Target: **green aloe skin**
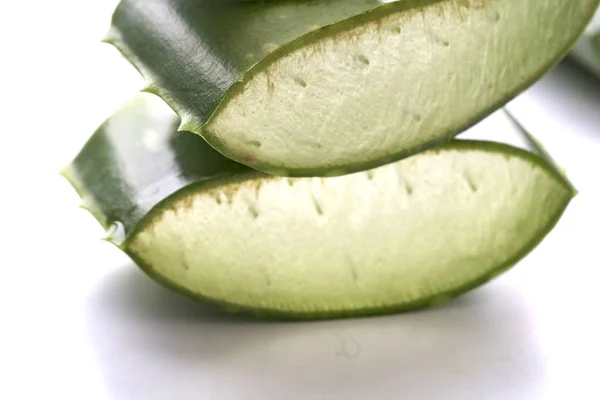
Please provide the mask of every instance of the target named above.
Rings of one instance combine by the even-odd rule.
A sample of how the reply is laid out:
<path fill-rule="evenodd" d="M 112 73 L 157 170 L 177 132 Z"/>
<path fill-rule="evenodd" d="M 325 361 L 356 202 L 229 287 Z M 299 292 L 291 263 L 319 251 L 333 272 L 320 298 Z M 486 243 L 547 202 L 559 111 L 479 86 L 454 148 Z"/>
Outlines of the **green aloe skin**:
<path fill-rule="evenodd" d="M 445 142 L 500 107 L 548 71 L 564 55 L 584 29 L 598 5 L 598 0 L 401 0 L 384 4 L 376 0 L 245 1 L 180 0 L 122 0 L 114 14 L 112 27 L 106 41 L 116 46 L 146 78 L 146 90 L 163 98 L 181 117 L 180 129 L 197 133 L 228 158 L 271 174 L 294 176 L 335 176 L 383 165 Z"/>
<path fill-rule="evenodd" d="M 145 272 L 158 281 L 185 294 L 222 305 L 226 310 L 251 312 L 261 317 L 307 319 L 382 314 L 438 304 L 497 276 L 523 257 L 551 230 L 575 193 L 572 187 L 545 156 L 497 143 L 456 140 L 397 162 L 363 172 L 328 178 L 286 178 L 264 174 L 225 158 L 194 133 L 175 132 L 181 120 L 160 98 L 143 93 L 114 114 L 98 129 L 64 173 L 83 199 L 83 204 L 109 232 L 109 239 L 136 261 Z"/>

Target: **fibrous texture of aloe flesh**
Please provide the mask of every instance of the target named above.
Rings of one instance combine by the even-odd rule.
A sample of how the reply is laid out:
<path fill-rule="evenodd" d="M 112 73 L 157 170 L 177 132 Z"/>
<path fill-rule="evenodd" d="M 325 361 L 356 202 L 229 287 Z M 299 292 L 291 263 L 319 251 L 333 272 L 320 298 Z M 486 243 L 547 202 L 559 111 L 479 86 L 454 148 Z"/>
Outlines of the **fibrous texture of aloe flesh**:
<path fill-rule="evenodd" d="M 572 197 L 573 189 L 548 161 L 538 155 L 498 143 L 471 141 L 456 141 L 379 168 L 339 177 L 321 178 L 283 178 L 260 173 L 224 158 L 195 134 L 174 131 L 180 121 L 162 101 L 151 95 L 141 95 L 105 121 L 65 172 L 88 208 L 106 228 L 113 232 L 113 240 L 152 277 L 186 294 L 262 315 L 309 318 L 382 313 L 424 306 L 439 302 L 489 280 L 512 265 L 534 247 L 554 225 Z"/>
<path fill-rule="evenodd" d="M 598 10 L 583 36 L 579 39 L 573 48 L 572 53 L 577 60 L 583 65 L 600 77 L 600 10 Z"/>
<path fill-rule="evenodd" d="M 348 173 L 388 163 L 447 140 L 495 110 L 540 77 L 564 55 L 587 24 L 599 2 L 595 0 L 401 0 L 384 4 L 375 0 L 265 1 L 250 2 L 197 0 L 122 0 L 113 17 L 113 25 L 107 41 L 117 46 L 146 78 L 147 90 L 164 98 L 182 118 L 182 129 L 198 133 L 225 156 L 260 170 L 280 175 L 324 176 Z"/>

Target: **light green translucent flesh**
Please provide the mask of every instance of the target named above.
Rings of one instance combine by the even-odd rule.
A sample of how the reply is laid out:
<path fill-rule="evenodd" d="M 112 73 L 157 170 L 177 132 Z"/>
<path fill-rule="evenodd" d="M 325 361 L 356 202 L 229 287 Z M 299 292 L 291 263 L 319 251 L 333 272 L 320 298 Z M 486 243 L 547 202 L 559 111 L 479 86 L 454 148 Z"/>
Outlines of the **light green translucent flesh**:
<path fill-rule="evenodd" d="M 339 173 L 383 162 L 414 151 L 425 144 L 446 139 L 506 101 L 536 76 L 542 75 L 550 64 L 540 64 L 540 59 L 561 46 L 567 50 L 571 40 L 563 35 L 582 23 L 590 13 L 576 1 L 552 0 L 434 1 L 433 2 L 326 36 L 289 52 L 267 65 L 257 66 L 245 84 L 234 90 L 203 129 L 203 135 L 229 157 L 275 174 L 323 175 L 317 172 L 340 168 Z M 194 122 L 186 122 L 184 115 L 183 129 L 199 131 Z"/>
<path fill-rule="evenodd" d="M 191 293 L 217 301 L 255 309 L 266 309 L 296 314 L 350 312 L 355 310 L 397 307 L 448 293 L 490 276 L 500 267 L 505 268 L 533 247 L 553 225 L 571 197 L 571 190 L 555 176 L 525 156 L 458 147 L 424 153 L 368 172 L 332 178 L 259 178 L 191 192 L 181 196 L 157 213 L 127 244 L 126 250 L 154 274 Z"/>

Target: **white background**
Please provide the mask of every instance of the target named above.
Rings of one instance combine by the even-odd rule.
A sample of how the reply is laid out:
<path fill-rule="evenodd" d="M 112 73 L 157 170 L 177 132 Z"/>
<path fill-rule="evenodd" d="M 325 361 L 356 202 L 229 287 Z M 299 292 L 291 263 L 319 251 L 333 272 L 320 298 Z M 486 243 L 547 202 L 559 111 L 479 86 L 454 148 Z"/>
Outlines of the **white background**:
<path fill-rule="evenodd" d="M 511 104 L 511 108 L 542 141 L 567 171 L 580 192 L 555 230 L 530 256 L 496 281 L 440 309 L 388 317 L 298 324 L 268 323 L 230 317 L 166 291 L 148 279 L 117 249 L 99 239 L 104 233 L 88 212 L 78 209 L 79 199 L 58 173 L 105 117 L 142 87 L 138 74 L 109 46 L 99 42 L 107 29 L 115 1 L 4 1 L 0 3 L 0 272 L 0 399 L 390 399 L 600 399 L 599 367 L 600 243 L 600 84 L 571 64 L 563 64 Z"/>

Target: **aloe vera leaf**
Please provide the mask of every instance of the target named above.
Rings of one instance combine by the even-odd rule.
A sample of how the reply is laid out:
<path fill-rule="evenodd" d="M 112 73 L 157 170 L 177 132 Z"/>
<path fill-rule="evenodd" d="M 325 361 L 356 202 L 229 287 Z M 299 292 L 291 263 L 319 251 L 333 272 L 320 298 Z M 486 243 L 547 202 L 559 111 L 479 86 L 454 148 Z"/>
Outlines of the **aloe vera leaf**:
<path fill-rule="evenodd" d="M 600 10 L 598 10 L 583 36 L 577 41 L 573 48 L 571 53 L 578 62 L 600 77 Z"/>
<path fill-rule="evenodd" d="M 190 0 L 123 0 L 113 14 L 113 24 L 106 41 L 116 46 L 146 78 L 147 90 L 162 97 L 182 118 L 180 129 L 196 132 L 227 157 L 270 174 L 296 176 L 323 176 L 338 175 L 386 164 L 448 140 L 508 101 L 535 81 L 563 57 L 586 26 L 598 4 L 598 0 L 403 0 L 384 4 L 375 0 L 264 1 L 254 2 Z"/>
<path fill-rule="evenodd" d="M 492 279 L 530 251 L 552 229 L 575 192 L 550 162 L 535 154 L 499 143 L 457 140 L 403 160 L 365 172 L 326 178 L 286 178 L 263 174 L 224 158 L 195 134 L 174 131 L 179 119 L 160 99 L 148 94 L 139 96 L 103 124 L 63 173 L 79 192 L 85 205 L 111 233 L 111 239 L 154 279 L 185 294 L 224 305 L 229 310 L 247 310 L 258 315 L 297 318 L 319 318 L 386 313 L 433 305 Z"/>

